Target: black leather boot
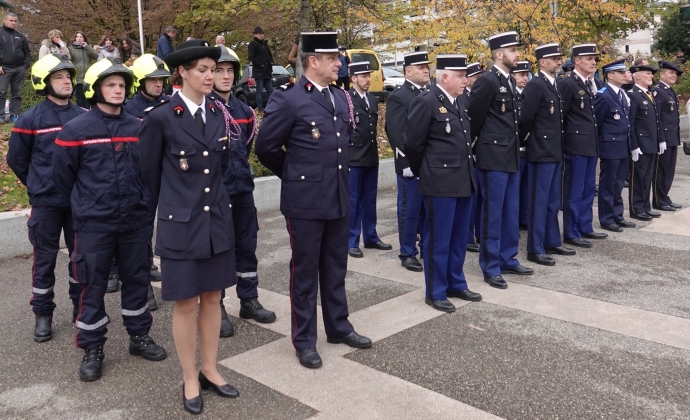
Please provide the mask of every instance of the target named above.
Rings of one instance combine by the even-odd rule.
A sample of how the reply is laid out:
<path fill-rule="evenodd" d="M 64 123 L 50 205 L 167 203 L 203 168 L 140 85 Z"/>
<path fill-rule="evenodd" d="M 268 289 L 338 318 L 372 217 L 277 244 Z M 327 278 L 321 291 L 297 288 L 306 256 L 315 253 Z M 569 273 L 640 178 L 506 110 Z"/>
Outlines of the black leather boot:
<path fill-rule="evenodd" d="M 103 350 L 103 346 L 100 346 L 93 349 L 86 350 L 79 370 L 80 378 L 81 380 L 86 382 L 98 380 L 102 374 L 102 366 L 105 356 Z"/>
<path fill-rule="evenodd" d="M 161 274 L 157 266 L 155 265 L 151 265 L 150 270 L 150 281 L 160 282 L 161 280 Z"/>
<path fill-rule="evenodd" d="M 258 298 L 253 298 L 249 299 L 241 299 L 240 318 L 245 319 L 253 319 L 260 323 L 271 323 L 276 320 L 276 316 L 274 312 L 264 309 L 262 305 L 259 303 Z"/>
<path fill-rule="evenodd" d="M 106 293 L 110 293 L 117 292 L 119 289 L 119 275 L 115 273 L 109 275 L 108 280 L 107 286 Z"/>
<path fill-rule="evenodd" d="M 148 303 L 149 309 L 150 311 L 154 311 L 158 309 L 158 304 L 154 293 L 152 287 L 152 286 L 149 282 L 148 291 Z"/>
<path fill-rule="evenodd" d="M 36 315 L 34 334 L 34 342 L 43 342 L 48 341 L 52 339 L 52 315 Z"/>
<path fill-rule="evenodd" d="M 167 356 L 167 352 L 162 346 L 158 345 L 147 335 L 142 335 L 140 336 L 130 336 L 129 354 L 134 355 L 138 355 L 147 360 L 156 361 L 164 360 Z"/>
<path fill-rule="evenodd" d="M 229 337 L 234 335 L 234 327 L 230 320 L 228 316 L 224 305 L 222 300 L 220 304 L 221 310 L 221 321 L 220 336 L 221 338 L 225 337 Z"/>

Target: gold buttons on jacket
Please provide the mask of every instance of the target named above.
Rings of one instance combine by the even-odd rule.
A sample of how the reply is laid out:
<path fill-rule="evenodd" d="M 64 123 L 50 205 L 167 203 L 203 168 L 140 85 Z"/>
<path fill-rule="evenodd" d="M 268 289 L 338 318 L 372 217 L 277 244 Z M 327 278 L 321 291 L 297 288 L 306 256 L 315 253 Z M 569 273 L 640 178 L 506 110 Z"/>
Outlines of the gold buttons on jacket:
<path fill-rule="evenodd" d="M 205 193 L 209 193 L 210 192 L 210 188 L 205 188 L 204 191 Z"/>
<path fill-rule="evenodd" d="M 211 209 L 210 208 L 209 206 L 204 206 L 204 211 L 207 212 Z"/>
<path fill-rule="evenodd" d="M 203 156 L 208 156 L 208 151 L 204 151 L 203 154 Z"/>
<path fill-rule="evenodd" d="M 209 174 L 210 170 L 209 172 L 209 169 L 204 169 L 204 174 Z"/>

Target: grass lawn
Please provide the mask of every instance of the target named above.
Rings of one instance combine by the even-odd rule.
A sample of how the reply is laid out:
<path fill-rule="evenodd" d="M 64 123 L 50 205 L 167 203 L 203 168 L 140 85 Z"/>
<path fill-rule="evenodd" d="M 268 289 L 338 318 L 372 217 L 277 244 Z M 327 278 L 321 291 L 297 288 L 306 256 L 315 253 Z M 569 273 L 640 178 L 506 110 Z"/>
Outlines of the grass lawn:
<path fill-rule="evenodd" d="M 7 164 L 6 160 L 6 156 L 8 148 L 8 142 L 13 124 L 0 124 L 0 211 L 11 211 L 25 209 L 30 207 L 26 189 L 19 181 Z"/>

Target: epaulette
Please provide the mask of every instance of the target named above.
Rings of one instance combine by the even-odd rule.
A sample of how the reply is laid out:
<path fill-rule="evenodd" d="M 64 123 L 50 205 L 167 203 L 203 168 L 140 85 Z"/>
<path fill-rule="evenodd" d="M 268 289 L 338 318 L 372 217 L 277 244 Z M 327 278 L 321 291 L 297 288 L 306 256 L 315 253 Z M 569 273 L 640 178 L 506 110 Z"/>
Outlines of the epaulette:
<path fill-rule="evenodd" d="M 294 86 L 294 84 L 293 82 L 289 82 L 289 83 L 282 85 L 278 88 L 284 91 Z"/>
<path fill-rule="evenodd" d="M 152 110 L 170 101 L 169 99 L 163 99 L 158 103 L 145 109 L 143 112 L 145 113 L 149 113 Z"/>
<path fill-rule="evenodd" d="M 597 93 L 604 93 L 607 89 L 607 87 L 605 86 L 603 87 L 597 91 L 599 92 Z"/>

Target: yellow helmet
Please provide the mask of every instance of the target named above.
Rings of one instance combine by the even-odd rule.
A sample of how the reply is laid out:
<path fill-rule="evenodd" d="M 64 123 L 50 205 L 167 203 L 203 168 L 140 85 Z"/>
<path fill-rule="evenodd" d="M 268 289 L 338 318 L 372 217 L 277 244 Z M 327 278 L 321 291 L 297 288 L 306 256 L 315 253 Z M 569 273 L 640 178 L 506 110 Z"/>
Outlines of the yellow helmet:
<path fill-rule="evenodd" d="M 130 70 L 122 64 L 121 59 L 108 57 L 94 63 L 86 72 L 84 78 L 84 94 L 86 99 L 97 102 L 101 93 L 95 89 L 101 80 L 112 75 L 119 75 L 123 77 L 125 81 L 127 95 L 125 97 L 130 98 L 134 93 L 134 76 Z"/>
<path fill-rule="evenodd" d="M 234 83 L 237 83 L 242 76 L 242 68 L 241 63 L 237 54 L 231 49 L 219 44 L 215 46 L 221 48 L 221 56 L 218 60 L 217 63 L 226 62 L 231 62 L 233 65 L 235 74 L 235 78 Z"/>
<path fill-rule="evenodd" d="M 49 88 L 47 80 L 50 75 L 60 70 L 67 70 L 70 74 L 73 86 L 76 85 L 77 69 L 70 61 L 67 56 L 54 53 L 43 57 L 34 63 L 31 69 L 31 79 L 34 90 L 41 95 L 47 95 L 46 89 Z"/>
<path fill-rule="evenodd" d="M 168 83 L 168 79 L 171 74 L 166 64 L 158 57 L 152 54 L 144 54 L 135 60 L 130 68 L 134 75 L 134 88 L 135 90 L 144 85 L 142 81 L 147 78 L 164 78 L 164 85 Z"/>

